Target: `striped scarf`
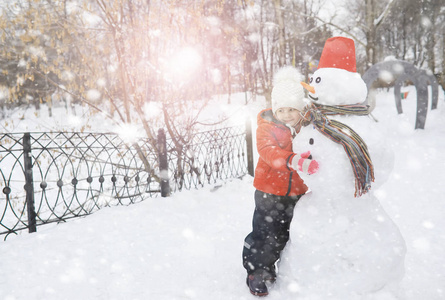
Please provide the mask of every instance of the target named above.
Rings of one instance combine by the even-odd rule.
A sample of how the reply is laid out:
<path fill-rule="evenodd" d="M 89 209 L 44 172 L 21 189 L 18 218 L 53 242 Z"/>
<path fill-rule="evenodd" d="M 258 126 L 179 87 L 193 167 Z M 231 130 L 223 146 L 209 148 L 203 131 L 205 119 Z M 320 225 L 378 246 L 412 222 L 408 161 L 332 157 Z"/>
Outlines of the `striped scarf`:
<path fill-rule="evenodd" d="M 368 107 L 363 105 L 349 105 L 331 106 L 312 104 L 307 106 L 303 112 L 304 118 L 302 125 L 307 127 L 311 122 L 318 131 L 333 141 L 342 145 L 350 161 L 355 177 L 355 197 L 360 196 L 368 192 L 371 188 L 371 184 L 374 180 L 374 171 L 372 162 L 366 144 L 360 136 L 348 126 L 342 123 L 327 117 L 329 115 L 342 115 L 346 114 L 359 115 L 368 115 Z"/>

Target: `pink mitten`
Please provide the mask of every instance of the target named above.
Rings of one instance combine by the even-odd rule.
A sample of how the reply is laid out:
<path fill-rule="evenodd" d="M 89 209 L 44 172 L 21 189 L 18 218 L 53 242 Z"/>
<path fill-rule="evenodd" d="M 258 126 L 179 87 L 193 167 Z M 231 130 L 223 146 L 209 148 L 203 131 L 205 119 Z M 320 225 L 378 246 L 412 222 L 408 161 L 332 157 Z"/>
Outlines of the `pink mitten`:
<path fill-rule="evenodd" d="M 303 172 L 309 175 L 313 174 L 317 172 L 319 168 L 319 163 L 315 160 L 311 159 L 311 157 L 310 150 L 299 155 L 298 154 L 293 157 L 291 164 L 293 169 Z"/>

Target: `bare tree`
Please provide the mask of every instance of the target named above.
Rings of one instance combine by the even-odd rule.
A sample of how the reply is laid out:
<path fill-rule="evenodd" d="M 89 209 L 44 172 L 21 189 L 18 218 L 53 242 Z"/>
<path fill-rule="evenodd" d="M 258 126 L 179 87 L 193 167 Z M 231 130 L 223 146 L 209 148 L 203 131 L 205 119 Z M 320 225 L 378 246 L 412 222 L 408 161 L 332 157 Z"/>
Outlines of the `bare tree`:
<path fill-rule="evenodd" d="M 18 79 L 23 78 L 35 84 L 42 81 L 54 91 L 67 95 L 97 111 L 119 124 L 133 124 L 143 129 L 152 147 L 157 149 L 156 136 L 159 128 L 166 128 L 177 152 L 179 173 L 185 164 L 184 148 L 191 140 L 199 122 L 199 115 L 209 99 L 211 88 L 205 63 L 209 61 L 208 44 L 202 38 L 207 27 L 206 19 L 202 17 L 209 9 L 217 10 L 221 2 L 217 1 L 209 6 L 205 5 L 207 1 L 176 1 L 170 4 L 164 1 L 136 0 L 89 0 L 73 2 L 63 1 L 40 0 L 36 1 L 22 2 L 19 8 L 13 4 L 5 8 L 10 12 L 9 21 L 0 23 L 0 29 L 6 42 L 0 51 L 0 62 L 13 60 L 16 66 L 23 66 L 23 70 L 9 75 L 9 84 L 17 81 L 21 84 L 11 87 L 10 92 L 18 98 L 31 94 Z M 152 172 L 153 166 L 146 165 L 146 170 Z M 140 149 L 140 157 L 144 158 L 144 149 Z M 41 90 L 33 90 L 41 96 Z"/>

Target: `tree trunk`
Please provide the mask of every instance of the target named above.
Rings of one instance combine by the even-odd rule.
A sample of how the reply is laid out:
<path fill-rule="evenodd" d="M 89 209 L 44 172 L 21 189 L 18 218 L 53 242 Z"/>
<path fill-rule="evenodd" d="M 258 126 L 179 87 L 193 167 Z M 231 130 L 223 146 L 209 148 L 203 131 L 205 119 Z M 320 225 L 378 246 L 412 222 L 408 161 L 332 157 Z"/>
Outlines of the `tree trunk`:
<path fill-rule="evenodd" d="M 278 63 L 280 67 L 286 64 L 286 54 L 285 33 L 285 28 L 284 24 L 282 11 L 281 7 L 282 5 L 281 0 L 274 0 L 275 14 L 278 25 L 279 30 L 278 33 L 279 44 L 278 57 Z"/>
<path fill-rule="evenodd" d="M 439 77 L 439 81 L 443 89 L 445 90 L 445 32 L 443 33 L 442 34 L 442 44 L 443 42 L 442 49 L 442 71 Z"/>
<path fill-rule="evenodd" d="M 375 59 L 376 55 L 375 50 L 375 36 L 376 32 L 374 24 L 375 13 L 374 12 L 374 0 L 365 0 L 366 5 L 365 8 L 366 29 L 366 63 L 368 68 L 375 64 Z"/>
<path fill-rule="evenodd" d="M 426 49 L 427 53 L 427 61 L 428 67 L 434 75 L 436 73 L 435 70 L 435 48 L 436 42 L 435 38 L 436 28 L 436 20 L 437 14 L 434 10 L 432 13 L 431 23 L 432 21 L 431 27 L 428 33 L 427 41 L 427 45 Z"/>

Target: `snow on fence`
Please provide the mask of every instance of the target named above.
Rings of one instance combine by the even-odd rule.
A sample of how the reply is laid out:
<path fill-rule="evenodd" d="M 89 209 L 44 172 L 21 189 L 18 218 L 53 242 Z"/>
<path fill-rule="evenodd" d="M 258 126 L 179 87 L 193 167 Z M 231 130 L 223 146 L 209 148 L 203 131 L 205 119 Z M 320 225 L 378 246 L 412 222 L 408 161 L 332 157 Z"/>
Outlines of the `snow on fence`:
<path fill-rule="evenodd" d="M 127 205 L 142 201 L 147 197 L 164 197 L 173 192 L 200 187 L 230 178 L 240 177 L 248 173 L 253 175 L 252 139 L 250 122 L 245 126 L 232 127 L 197 133 L 191 136 L 187 142 L 178 143 L 167 137 L 162 129 L 157 133 L 156 150 L 148 140 L 141 140 L 133 144 L 127 144 L 116 134 L 66 132 L 26 133 L 0 134 L 0 235 L 18 234 L 26 229 L 35 233 L 37 226 L 57 222 L 63 222 L 69 219 L 88 215 L 106 206 Z"/>

